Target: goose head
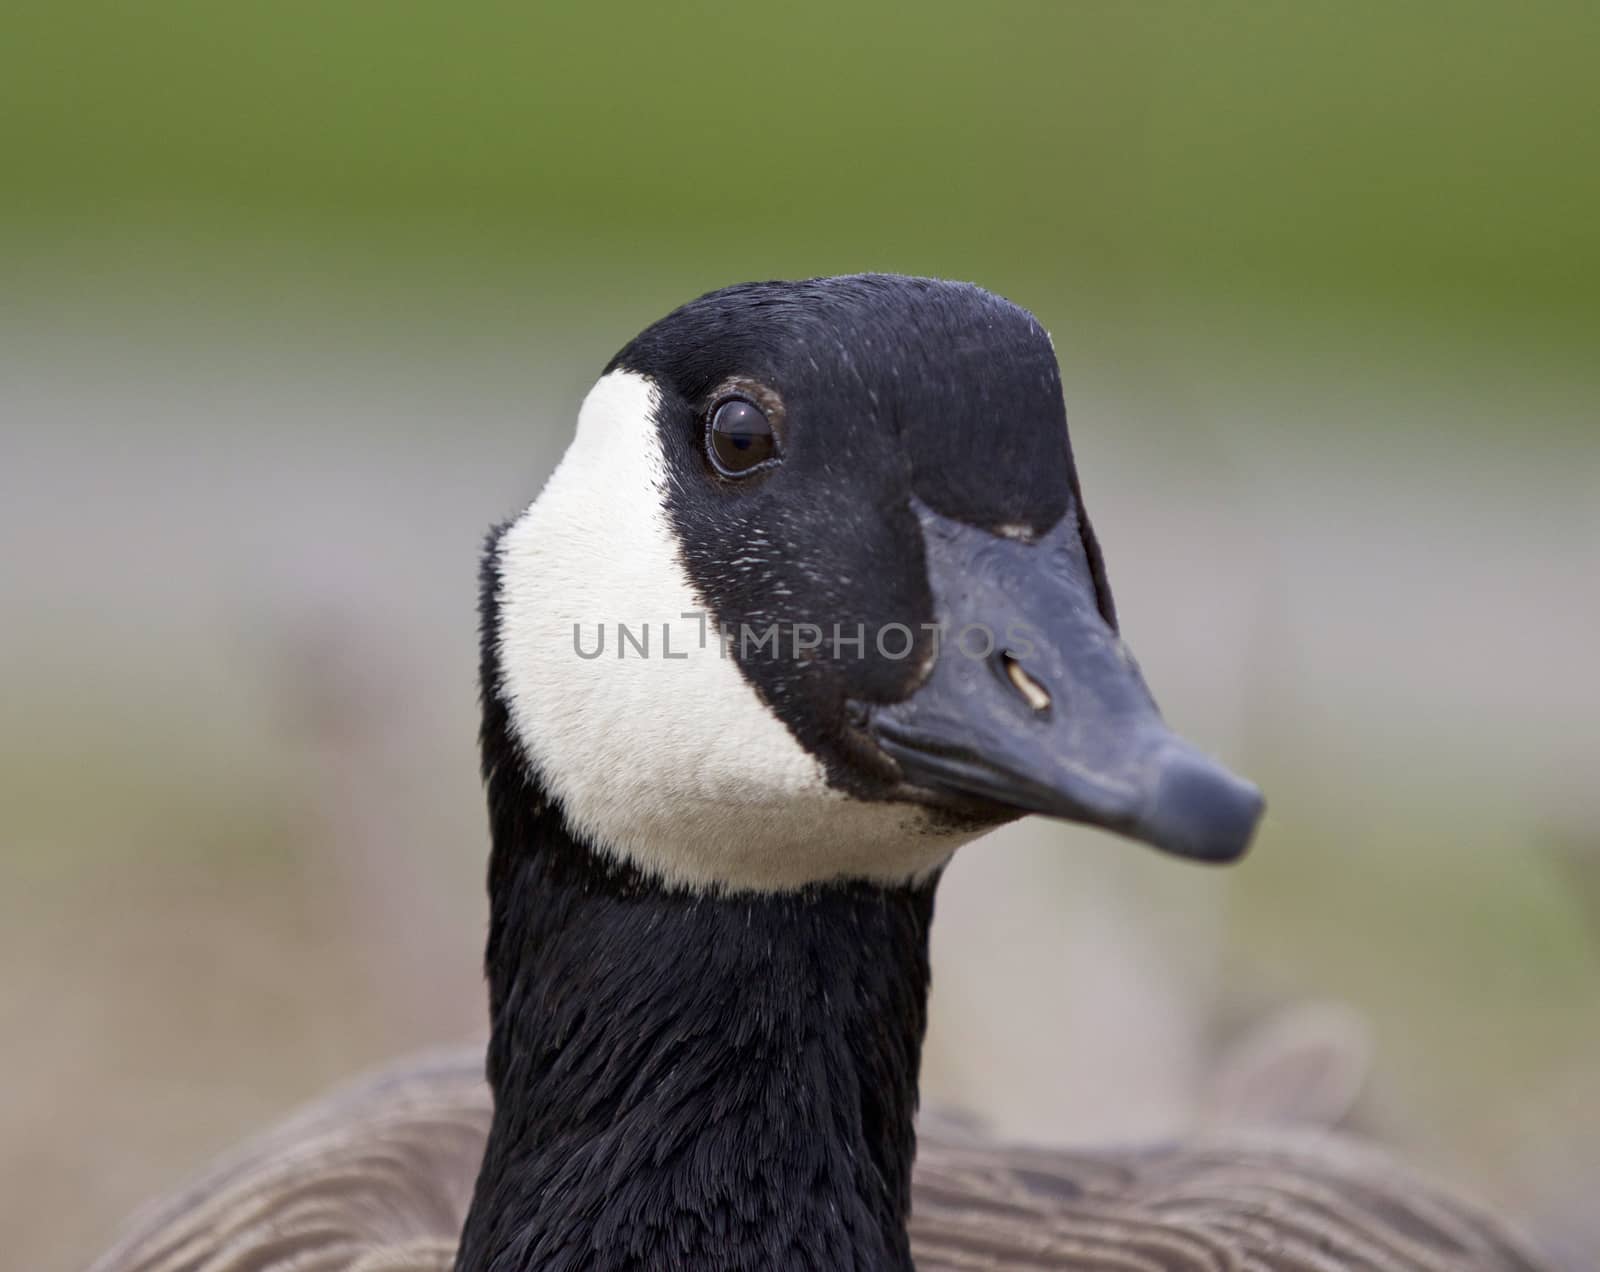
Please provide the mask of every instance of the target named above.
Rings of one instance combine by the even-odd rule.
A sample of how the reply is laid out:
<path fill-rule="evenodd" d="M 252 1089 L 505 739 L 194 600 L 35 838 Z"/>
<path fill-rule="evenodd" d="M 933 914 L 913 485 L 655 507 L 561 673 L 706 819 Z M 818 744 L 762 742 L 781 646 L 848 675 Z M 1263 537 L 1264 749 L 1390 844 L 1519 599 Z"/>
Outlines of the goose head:
<path fill-rule="evenodd" d="M 892 275 L 734 286 L 696 299 L 645 330 L 615 357 L 583 402 L 572 444 L 532 505 L 492 536 L 486 559 L 483 620 L 486 766 L 517 772 L 519 793 L 597 854 L 669 886 L 737 893 L 786 891 L 846 879 L 898 884 L 932 876 L 961 843 L 1029 812 L 1104 827 L 1182 857 L 1224 862 L 1244 852 L 1263 808 L 1260 793 L 1169 731 L 1120 632 L 1104 565 L 1078 489 L 1055 351 L 1029 312 L 974 286 Z"/>

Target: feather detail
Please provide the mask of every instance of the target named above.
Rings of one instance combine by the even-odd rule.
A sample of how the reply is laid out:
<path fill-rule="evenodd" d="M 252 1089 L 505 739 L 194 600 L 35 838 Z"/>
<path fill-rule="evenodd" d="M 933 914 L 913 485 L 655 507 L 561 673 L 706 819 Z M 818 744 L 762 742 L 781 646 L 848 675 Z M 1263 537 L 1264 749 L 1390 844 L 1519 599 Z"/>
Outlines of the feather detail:
<path fill-rule="evenodd" d="M 1535 1272 L 1543 1266 L 1508 1225 L 1345 1137 L 1323 1132 L 1216 1131 L 1180 1145 L 1077 1152 L 984 1143 L 965 1127 L 952 1135 L 925 1117 L 913 1181 L 912 1249 L 923 1272 L 971 1272 L 978 1269 L 1081 1269 L 1107 1272 Z M 352 1083 L 230 1155 L 172 1198 L 135 1219 L 126 1237 L 90 1272 L 449 1272 L 492 1114 L 480 1047 L 429 1053 Z"/>

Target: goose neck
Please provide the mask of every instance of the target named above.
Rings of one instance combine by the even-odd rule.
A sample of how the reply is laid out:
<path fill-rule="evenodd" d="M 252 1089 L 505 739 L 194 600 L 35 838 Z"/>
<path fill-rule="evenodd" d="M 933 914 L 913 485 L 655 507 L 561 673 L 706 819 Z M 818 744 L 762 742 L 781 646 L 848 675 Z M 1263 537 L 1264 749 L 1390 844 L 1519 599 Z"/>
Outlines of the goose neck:
<path fill-rule="evenodd" d="M 779 894 L 716 895 L 675 890 L 611 863 L 566 833 L 559 808 L 526 789 L 515 799 L 496 789 L 491 778 L 491 913 L 487 960 L 492 1025 L 487 1074 L 496 1099 L 493 1125 L 461 1247 L 458 1272 L 637 1267 L 910 1269 L 907 1235 L 918 1067 L 924 1030 L 934 881 L 899 888 L 845 882 Z"/>

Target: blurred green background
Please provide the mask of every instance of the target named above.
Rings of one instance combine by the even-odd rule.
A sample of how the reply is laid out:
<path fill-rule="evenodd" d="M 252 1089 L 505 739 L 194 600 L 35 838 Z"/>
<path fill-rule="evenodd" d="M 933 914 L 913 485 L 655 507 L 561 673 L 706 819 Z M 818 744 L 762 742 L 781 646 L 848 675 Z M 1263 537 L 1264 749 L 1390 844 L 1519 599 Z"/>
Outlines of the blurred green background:
<path fill-rule="evenodd" d="M 912 7 L 344 3 L 71 5 L 0 2 L 0 587 L 0 829 L 0 1223 L 19 1268 L 78 1266 L 131 1207 L 283 1110 L 364 1064 L 480 1028 L 483 834 L 472 743 L 474 558 L 482 528 L 530 498 L 562 448 L 580 396 L 613 350 L 676 302 L 733 280 L 877 269 L 974 279 L 1034 309 L 1056 336 L 1081 466 L 1130 636 L 1173 723 L 1265 784 L 1273 811 L 1253 858 L 1228 874 L 1195 872 L 1084 831 L 1026 826 L 964 853 L 942 893 L 927 1090 L 1021 1134 L 1084 1139 L 1169 1133 L 1213 1113 L 1230 1047 L 1309 1002 L 1365 1077 L 1355 1122 L 1412 1158 L 1514 1210 L 1573 1269 L 1600 1264 L 1600 858 L 1600 419 L 1600 10 L 1591 4 L 1043 3 Z"/>

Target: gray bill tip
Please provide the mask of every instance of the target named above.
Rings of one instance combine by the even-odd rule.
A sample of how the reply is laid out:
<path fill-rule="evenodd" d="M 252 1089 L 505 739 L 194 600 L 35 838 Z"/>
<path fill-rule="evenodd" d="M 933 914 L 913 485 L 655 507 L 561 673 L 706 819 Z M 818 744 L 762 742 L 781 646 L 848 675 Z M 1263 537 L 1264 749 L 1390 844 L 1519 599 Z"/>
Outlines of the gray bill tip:
<path fill-rule="evenodd" d="M 1242 856 L 1249 845 L 1266 806 L 1260 789 L 1230 773 L 1225 767 L 1186 747 L 1168 747 L 1162 754 L 1153 788 L 1131 831 L 1139 838 L 1170 853 L 1205 862 L 1226 863 Z"/>

